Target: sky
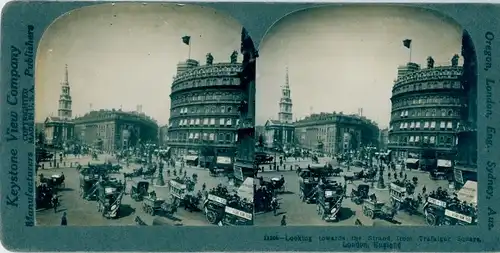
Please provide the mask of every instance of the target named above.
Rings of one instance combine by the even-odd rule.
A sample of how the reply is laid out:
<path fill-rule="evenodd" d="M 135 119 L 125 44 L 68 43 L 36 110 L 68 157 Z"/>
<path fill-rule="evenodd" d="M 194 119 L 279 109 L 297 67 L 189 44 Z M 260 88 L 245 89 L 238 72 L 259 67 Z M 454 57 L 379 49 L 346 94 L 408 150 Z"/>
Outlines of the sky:
<path fill-rule="evenodd" d="M 427 56 L 433 56 L 436 65 L 450 65 L 452 56 L 461 52 L 461 43 L 462 29 L 452 21 L 424 10 L 394 6 L 378 6 L 360 5 L 340 7 L 324 7 L 293 13 L 283 18 L 272 27 L 263 39 L 260 48 L 260 57 L 257 63 L 257 75 L 256 120 L 259 125 L 270 119 L 277 119 L 282 86 L 285 82 L 286 67 L 288 66 L 294 118 L 299 120 L 312 113 L 341 111 L 345 114 L 357 113 L 359 108 L 363 108 L 363 116 L 373 120 L 381 127 L 387 127 L 390 119 L 390 104 L 391 89 L 397 76 L 397 66 L 406 64 L 410 58 L 409 50 L 403 46 L 402 40 L 412 39 L 411 61 L 426 67 Z"/>
<path fill-rule="evenodd" d="M 242 25 L 232 17 L 209 8 L 188 5 L 180 6 L 173 4 L 150 3 L 146 5 L 131 3 L 109 3 L 75 10 L 59 18 L 46 30 L 38 47 L 35 82 L 36 88 L 36 122 L 43 122 L 47 116 L 57 116 L 58 103 L 61 83 L 64 79 L 65 64 L 68 65 L 74 116 L 83 115 L 93 109 L 121 109 L 127 111 L 135 111 L 138 105 L 142 105 L 142 112 L 156 119 L 160 125 L 168 124 L 170 105 L 170 89 L 177 63 L 186 60 L 189 54 L 189 47 L 182 43 L 181 37 L 186 35 L 191 36 L 191 58 L 205 65 L 206 53 L 213 53 L 214 63 L 229 62 L 231 53 L 236 49 L 239 53 Z"/>

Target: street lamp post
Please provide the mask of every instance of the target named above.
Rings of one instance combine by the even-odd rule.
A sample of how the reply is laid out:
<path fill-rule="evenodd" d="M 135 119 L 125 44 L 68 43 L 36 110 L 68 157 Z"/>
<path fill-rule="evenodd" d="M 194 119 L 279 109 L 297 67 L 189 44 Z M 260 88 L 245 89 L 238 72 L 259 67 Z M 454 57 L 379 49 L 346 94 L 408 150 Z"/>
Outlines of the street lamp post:
<path fill-rule="evenodd" d="M 384 172 L 383 166 L 380 166 L 379 169 L 379 176 L 377 184 L 377 188 L 380 189 L 384 189 L 386 188 L 383 177 L 383 170 Z"/>
<path fill-rule="evenodd" d="M 160 161 L 159 164 L 159 172 L 157 180 L 156 185 L 160 186 L 164 186 L 165 184 L 164 178 L 163 175 L 163 161 Z"/>

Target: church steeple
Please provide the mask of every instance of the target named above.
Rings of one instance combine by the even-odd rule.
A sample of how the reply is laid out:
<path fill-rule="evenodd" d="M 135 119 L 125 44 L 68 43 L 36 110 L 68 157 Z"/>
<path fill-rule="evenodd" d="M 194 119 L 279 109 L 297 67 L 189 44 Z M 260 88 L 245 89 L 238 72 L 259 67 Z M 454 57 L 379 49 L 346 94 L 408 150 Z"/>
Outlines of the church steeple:
<path fill-rule="evenodd" d="M 291 92 L 289 82 L 289 76 L 288 65 L 286 68 L 285 80 L 285 84 L 282 87 L 282 94 L 279 105 L 280 107 L 280 111 L 278 114 L 279 121 L 282 123 L 292 123 L 293 119 L 292 106 Z"/>
<path fill-rule="evenodd" d="M 69 75 L 68 70 L 68 66 L 66 63 L 65 68 L 65 78 L 63 82 L 61 82 L 61 92 L 59 100 L 59 104 L 58 115 L 59 118 L 64 120 L 68 120 L 72 118 L 72 99 L 70 94 Z"/>

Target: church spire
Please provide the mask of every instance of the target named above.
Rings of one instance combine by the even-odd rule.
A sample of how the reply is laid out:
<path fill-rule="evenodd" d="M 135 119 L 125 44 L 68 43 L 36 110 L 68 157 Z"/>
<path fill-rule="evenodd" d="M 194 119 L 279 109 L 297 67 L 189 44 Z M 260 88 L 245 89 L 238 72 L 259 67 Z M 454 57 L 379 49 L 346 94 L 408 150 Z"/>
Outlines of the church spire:
<path fill-rule="evenodd" d="M 285 87 L 289 87 L 289 73 L 288 66 L 286 66 L 286 72 L 285 83 Z"/>
<path fill-rule="evenodd" d="M 72 118 L 72 101 L 69 82 L 68 66 L 66 63 L 65 68 L 65 78 L 63 82 L 61 82 L 61 91 L 59 101 L 58 117 L 64 120 L 68 120 Z"/>
<path fill-rule="evenodd" d="M 67 85 L 69 85 L 69 77 L 68 70 L 68 66 L 69 65 L 65 64 L 65 78 L 64 83 Z"/>

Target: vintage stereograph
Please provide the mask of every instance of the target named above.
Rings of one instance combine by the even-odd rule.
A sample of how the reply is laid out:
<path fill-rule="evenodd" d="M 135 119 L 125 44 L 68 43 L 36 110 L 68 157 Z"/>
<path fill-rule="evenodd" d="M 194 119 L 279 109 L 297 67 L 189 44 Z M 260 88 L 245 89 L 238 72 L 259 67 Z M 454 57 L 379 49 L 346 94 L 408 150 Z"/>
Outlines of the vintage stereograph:
<path fill-rule="evenodd" d="M 498 173 L 498 105 L 500 75 L 499 6 L 491 4 L 364 4 L 155 2 L 10 2 L 3 8 L 1 24 L 2 76 L 1 96 L 2 244 L 11 251 L 220 251 L 498 251 L 500 247 Z"/>

